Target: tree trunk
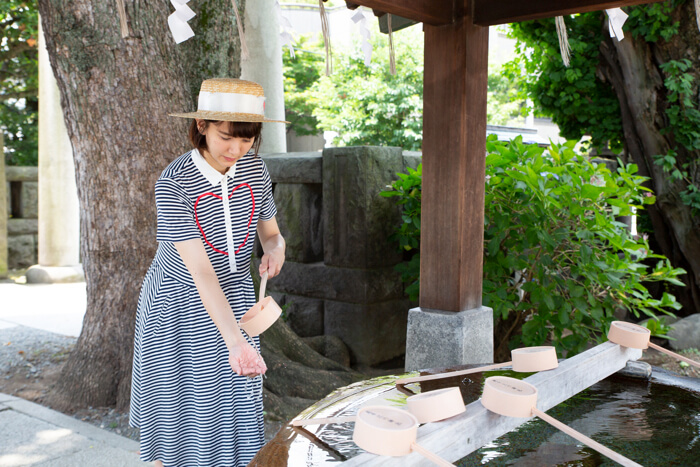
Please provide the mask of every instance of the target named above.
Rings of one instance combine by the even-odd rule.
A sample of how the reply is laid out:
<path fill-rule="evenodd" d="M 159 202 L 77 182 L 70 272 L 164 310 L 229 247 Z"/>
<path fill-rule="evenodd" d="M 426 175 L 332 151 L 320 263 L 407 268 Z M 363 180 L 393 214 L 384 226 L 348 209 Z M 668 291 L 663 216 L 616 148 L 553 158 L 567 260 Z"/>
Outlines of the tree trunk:
<path fill-rule="evenodd" d="M 604 32 L 605 41 L 601 44 L 601 59 L 600 76 L 613 86 L 620 102 L 626 151 L 631 160 L 638 165 L 640 174 L 651 178 L 650 185 L 657 197 L 657 202 L 648 208 L 659 252 L 668 257 L 674 266 L 683 268 L 689 273 L 682 278 L 686 288 L 676 288 L 673 292 L 684 307 L 684 314 L 697 313 L 700 309 L 700 216 L 693 216 L 690 207 L 684 204 L 679 195 L 685 186 L 679 182 L 674 183 L 659 165 L 654 164 L 654 156 L 667 153 L 670 148 L 677 148 L 679 164 L 700 159 L 699 151 L 688 151 L 677 143 L 672 133 L 667 131 L 668 121 L 665 112 L 669 105 L 664 84 L 664 74 L 659 65 L 675 59 L 689 58 L 695 65 L 690 71 L 695 78 L 695 84 L 700 80 L 700 70 L 697 58 L 700 54 L 700 36 L 696 22 L 693 2 L 685 2 L 674 10 L 671 22 L 679 21 L 680 31 L 668 41 L 661 39 L 653 44 L 627 34 L 623 41 L 613 40 Z M 700 186 L 700 174 L 691 173 L 695 186 Z M 697 97 L 697 83 L 694 91 Z"/>
<path fill-rule="evenodd" d="M 230 0 L 201 0 L 191 4 L 198 14 L 189 23 L 196 33 L 196 37 L 178 45 L 174 43 L 167 25 L 168 16 L 174 11 L 169 1 L 151 2 L 140 0 L 125 0 L 130 35 L 121 39 L 116 0 L 100 2 L 84 0 L 39 0 L 39 9 L 52 67 L 58 83 L 66 124 L 73 147 L 81 217 L 81 253 L 87 284 L 87 309 L 81 334 L 53 393 L 52 404 L 64 408 L 83 405 L 129 407 L 135 312 L 141 283 L 155 251 L 156 221 L 153 184 L 167 164 L 190 147 L 185 134 L 189 121 L 169 117 L 167 113 L 195 110 L 197 92 L 203 79 L 219 76 L 236 77 L 240 75 L 240 47 L 234 27 Z"/>

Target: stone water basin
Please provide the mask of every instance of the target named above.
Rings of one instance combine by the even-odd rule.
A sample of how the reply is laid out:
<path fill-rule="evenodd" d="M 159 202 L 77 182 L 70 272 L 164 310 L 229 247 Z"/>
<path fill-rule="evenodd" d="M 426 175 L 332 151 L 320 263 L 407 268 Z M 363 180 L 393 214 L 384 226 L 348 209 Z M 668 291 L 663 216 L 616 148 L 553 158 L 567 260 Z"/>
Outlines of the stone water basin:
<path fill-rule="evenodd" d="M 654 367 L 650 380 L 633 379 L 616 373 L 546 412 L 577 430 L 634 461 L 646 466 L 700 466 L 700 379 L 681 377 Z M 617 464 L 538 419 L 534 419 L 454 463 L 459 466 L 586 466 L 611 466 Z M 282 427 L 276 437 L 261 450 L 250 465 L 270 467 L 339 465 L 363 452 L 352 441 L 353 423 L 310 425 L 303 428 Z M 397 390 L 393 382 L 398 378 L 418 374 L 417 373 L 380 377 L 360 382 L 337 390 L 301 413 L 297 418 L 312 418 L 354 415 L 360 407 L 367 405 L 387 405 L 405 408 L 407 395 Z M 426 382 L 407 386 L 415 392 L 425 391 L 459 385 L 466 405 L 480 398 L 484 379 L 489 376 L 502 375 L 521 379 L 531 375 L 501 370 L 470 374 L 466 376 Z M 470 368 L 479 365 L 465 365 L 454 369 Z M 433 465 L 426 460 L 422 465 Z"/>

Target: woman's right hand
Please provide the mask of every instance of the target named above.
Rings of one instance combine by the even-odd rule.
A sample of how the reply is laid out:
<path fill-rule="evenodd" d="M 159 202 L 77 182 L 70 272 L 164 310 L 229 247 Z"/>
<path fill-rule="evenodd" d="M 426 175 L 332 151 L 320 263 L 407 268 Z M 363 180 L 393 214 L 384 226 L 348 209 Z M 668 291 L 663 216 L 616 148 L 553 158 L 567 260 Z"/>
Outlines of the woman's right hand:
<path fill-rule="evenodd" d="M 234 372 L 242 376 L 253 377 L 264 374 L 266 372 L 267 368 L 263 359 L 253 347 L 245 341 L 234 346 L 229 349 L 229 362 L 231 367 Z"/>

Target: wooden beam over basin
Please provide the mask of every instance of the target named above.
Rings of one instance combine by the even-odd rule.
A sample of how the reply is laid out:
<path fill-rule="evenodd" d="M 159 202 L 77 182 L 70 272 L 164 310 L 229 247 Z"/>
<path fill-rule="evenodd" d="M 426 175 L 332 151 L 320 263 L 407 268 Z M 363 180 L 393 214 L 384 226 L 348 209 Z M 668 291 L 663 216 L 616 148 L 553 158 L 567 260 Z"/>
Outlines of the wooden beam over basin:
<path fill-rule="evenodd" d="M 352 4 L 364 6 L 381 12 L 388 13 L 432 25 L 443 25 L 452 23 L 454 20 L 454 2 L 451 0 L 402 0 L 398 1 L 394 0 L 352 0 Z"/>
<path fill-rule="evenodd" d="M 540 0 L 534 1 L 512 0 L 472 0 L 474 24 L 486 26 L 559 16 L 581 13 L 634 5 L 659 2 L 661 0 Z"/>
<path fill-rule="evenodd" d="M 610 342 L 606 342 L 572 358 L 562 361 L 557 369 L 537 373 L 524 380 L 538 388 L 537 408 L 546 411 L 625 367 L 628 361 L 640 358 L 642 354 L 641 350 L 626 348 Z M 425 424 L 418 429 L 418 442 L 424 447 L 451 462 L 455 462 L 504 434 L 513 430 L 530 419 L 506 417 L 487 411 L 479 400 L 468 405 L 464 414 L 439 422 Z M 419 454 L 415 453 L 402 457 L 390 457 L 364 453 L 344 462 L 343 466 L 375 466 L 398 467 L 424 465 L 432 465 Z"/>
<path fill-rule="evenodd" d="M 462 15 L 467 14 L 471 16 L 475 25 L 486 26 L 588 12 L 621 7 L 659 2 L 663 0 L 540 0 L 534 1 L 512 0 L 471 0 L 470 9 L 461 12 L 461 0 L 352 0 L 352 4 L 364 6 L 379 12 L 388 13 L 431 25 L 438 26 L 450 24 L 459 19 Z"/>

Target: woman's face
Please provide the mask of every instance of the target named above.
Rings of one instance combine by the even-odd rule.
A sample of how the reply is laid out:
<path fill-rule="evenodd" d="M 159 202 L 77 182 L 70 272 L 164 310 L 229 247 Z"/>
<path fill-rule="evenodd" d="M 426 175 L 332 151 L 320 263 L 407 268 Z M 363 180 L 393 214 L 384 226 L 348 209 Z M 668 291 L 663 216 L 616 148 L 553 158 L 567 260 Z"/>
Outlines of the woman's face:
<path fill-rule="evenodd" d="M 202 120 L 197 120 L 197 124 L 200 131 L 206 138 L 207 146 L 208 150 L 203 150 L 203 155 L 206 161 L 214 168 L 223 174 L 250 150 L 254 142 L 254 138 L 249 138 L 233 137 L 227 131 L 229 126 L 218 123 L 211 123 L 204 129 L 205 122 Z"/>

